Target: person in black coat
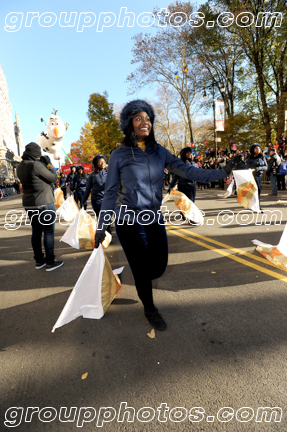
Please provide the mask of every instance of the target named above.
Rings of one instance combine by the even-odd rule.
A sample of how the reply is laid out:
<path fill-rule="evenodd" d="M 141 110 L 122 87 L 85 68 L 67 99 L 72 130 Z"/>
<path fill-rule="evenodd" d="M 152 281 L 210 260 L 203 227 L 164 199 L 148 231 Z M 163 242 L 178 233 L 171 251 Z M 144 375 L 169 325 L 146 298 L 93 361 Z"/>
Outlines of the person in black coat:
<path fill-rule="evenodd" d="M 70 173 L 67 175 L 66 182 L 70 189 L 70 192 L 75 195 L 75 184 L 76 172 L 76 167 L 75 165 L 71 165 L 70 169 Z M 75 196 L 75 200 L 76 200 L 76 196 Z"/>
<path fill-rule="evenodd" d="M 267 170 L 267 163 L 265 158 L 262 153 L 262 150 L 260 145 L 256 143 L 256 144 L 251 145 L 250 149 L 249 150 L 250 154 L 248 158 L 247 157 L 246 165 L 247 169 L 253 169 L 253 175 L 257 184 L 258 190 L 259 203 L 260 203 L 261 187 L 262 172 Z"/>
<path fill-rule="evenodd" d="M 63 265 L 65 262 L 55 260 L 54 251 L 54 236 L 56 216 L 54 200 L 53 186 L 57 179 L 57 174 L 48 156 L 41 156 L 41 147 L 37 144 L 32 142 L 26 146 L 20 163 L 17 168 L 17 175 L 22 184 L 23 192 L 23 205 L 31 221 L 32 229 L 32 236 L 31 241 L 34 253 L 34 258 L 36 262 L 36 270 L 46 266 L 46 271 L 51 271 Z M 44 234 L 44 238 L 45 258 L 42 251 L 42 234 Z"/>

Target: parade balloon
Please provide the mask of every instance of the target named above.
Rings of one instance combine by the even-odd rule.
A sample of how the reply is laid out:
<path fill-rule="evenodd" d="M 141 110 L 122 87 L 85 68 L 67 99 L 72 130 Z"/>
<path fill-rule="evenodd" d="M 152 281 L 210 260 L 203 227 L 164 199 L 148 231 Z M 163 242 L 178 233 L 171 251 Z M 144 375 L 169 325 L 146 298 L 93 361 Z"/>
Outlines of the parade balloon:
<path fill-rule="evenodd" d="M 198 155 L 198 159 L 201 159 L 201 157 L 202 156 Z"/>
<path fill-rule="evenodd" d="M 205 145 L 208 145 L 208 141 L 205 141 Z"/>
<path fill-rule="evenodd" d="M 68 123 L 63 123 L 60 117 L 56 115 L 58 111 L 54 110 L 50 116 L 46 126 L 46 132 L 42 132 L 41 134 L 37 136 L 37 140 L 43 151 L 49 153 L 53 154 L 54 160 L 60 160 L 60 151 L 62 147 L 62 141 L 68 127 Z"/>
<path fill-rule="evenodd" d="M 230 144 L 233 144 L 235 142 L 232 140 L 230 140 Z"/>
<path fill-rule="evenodd" d="M 209 152 L 207 151 L 209 150 L 205 151 L 206 156 Z"/>
<path fill-rule="evenodd" d="M 210 151 L 210 147 L 209 146 L 207 150 Z"/>
<path fill-rule="evenodd" d="M 195 153 L 198 155 L 196 156 L 199 156 L 199 152 Z"/>

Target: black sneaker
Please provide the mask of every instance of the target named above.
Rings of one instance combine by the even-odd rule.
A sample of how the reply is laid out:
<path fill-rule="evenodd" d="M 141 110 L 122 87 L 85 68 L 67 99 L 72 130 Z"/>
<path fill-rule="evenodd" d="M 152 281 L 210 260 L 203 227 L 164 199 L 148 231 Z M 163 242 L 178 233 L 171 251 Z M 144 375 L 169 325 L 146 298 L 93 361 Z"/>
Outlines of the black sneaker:
<path fill-rule="evenodd" d="M 46 264 L 46 263 L 44 259 L 40 262 L 36 262 L 36 267 L 35 267 L 37 270 L 42 268 L 47 265 Z"/>
<path fill-rule="evenodd" d="M 147 312 L 145 312 L 145 316 L 151 325 L 155 330 L 163 331 L 167 329 L 167 324 L 159 313 L 157 309 L 153 310 L 155 311 Z"/>
<path fill-rule="evenodd" d="M 52 271 L 60 267 L 64 264 L 64 261 L 60 261 L 54 260 L 53 263 L 49 264 L 46 265 L 46 271 Z"/>

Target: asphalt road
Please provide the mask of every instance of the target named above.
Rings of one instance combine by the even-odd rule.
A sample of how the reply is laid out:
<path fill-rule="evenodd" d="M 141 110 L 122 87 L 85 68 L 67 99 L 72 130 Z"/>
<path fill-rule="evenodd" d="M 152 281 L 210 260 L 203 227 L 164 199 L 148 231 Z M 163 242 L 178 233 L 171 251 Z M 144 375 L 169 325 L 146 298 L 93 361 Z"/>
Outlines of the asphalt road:
<path fill-rule="evenodd" d="M 164 275 L 154 283 L 155 302 L 168 324 L 167 332 L 156 332 L 155 340 L 147 335 L 151 330 L 136 294 L 131 273 L 122 250 L 113 232 L 113 241 L 106 252 L 113 269 L 125 265 L 122 277 L 122 288 L 103 319 L 97 320 L 80 318 L 50 333 L 91 252 L 76 250 L 59 241 L 66 228 L 56 223 L 56 257 L 65 261 L 64 266 L 52 272 L 35 269 L 30 240 L 31 227 L 23 225 L 16 230 L 4 229 L 5 215 L 10 210 L 22 210 L 20 197 L 9 197 L 0 201 L 0 224 L 1 354 L 1 416 L 0 431 L 15 430 L 28 432 L 84 430 L 90 432 L 101 428 L 109 432 L 120 431 L 241 431 L 287 431 L 286 361 L 287 355 L 287 326 L 286 319 L 287 297 L 287 272 L 273 266 L 256 252 L 251 240 L 256 239 L 276 245 L 279 241 L 287 219 L 287 207 L 276 205 L 276 199 L 287 199 L 287 193 L 283 192 L 274 198 L 266 195 L 271 189 L 263 189 L 262 208 L 282 211 L 282 224 L 256 225 L 254 221 L 245 226 L 236 223 L 236 217 L 242 209 L 234 198 L 218 199 L 219 190 L 199 190 L 196 205 L 206 213 L 204 226 L 193 227 L 186 223 L 181 226 L 168 225 L 169 265 Z M 226 220 L 226 226 L 218 214 L 223 210 L 234 211 L 234 217 Z M 277 407 L 277 413 L 265 417 L 259 407 Z M 173 202 L 166 205 L 170 211 L 176 210 Z M 67 407 L 68 422 L 64 419 L 65 410 L 60 407 Z M 124 404 L 129 408 L 124 416 Z"/>

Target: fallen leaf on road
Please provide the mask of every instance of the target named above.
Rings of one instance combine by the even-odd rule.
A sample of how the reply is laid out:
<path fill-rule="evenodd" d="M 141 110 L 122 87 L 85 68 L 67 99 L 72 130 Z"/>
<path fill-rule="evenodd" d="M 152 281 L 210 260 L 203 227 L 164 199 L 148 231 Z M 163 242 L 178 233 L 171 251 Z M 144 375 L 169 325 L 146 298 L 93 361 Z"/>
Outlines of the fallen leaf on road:
<path fill-rule="evenodd" d="M 89 373 L 86 373 L 82 375 L 81 378 L 83 380 L 87 378 L 88 374 Z"/>
<path fill-rule="evenodd" d="M 153 328 L 150 333 L 147 333 L 148 337 L 151 338 L 155 338 L 155 331 Z"/>
<path fill-rule="evenodd" d="M 210 273 L 215 274 L 217 273 L 213 271 Z"/>

